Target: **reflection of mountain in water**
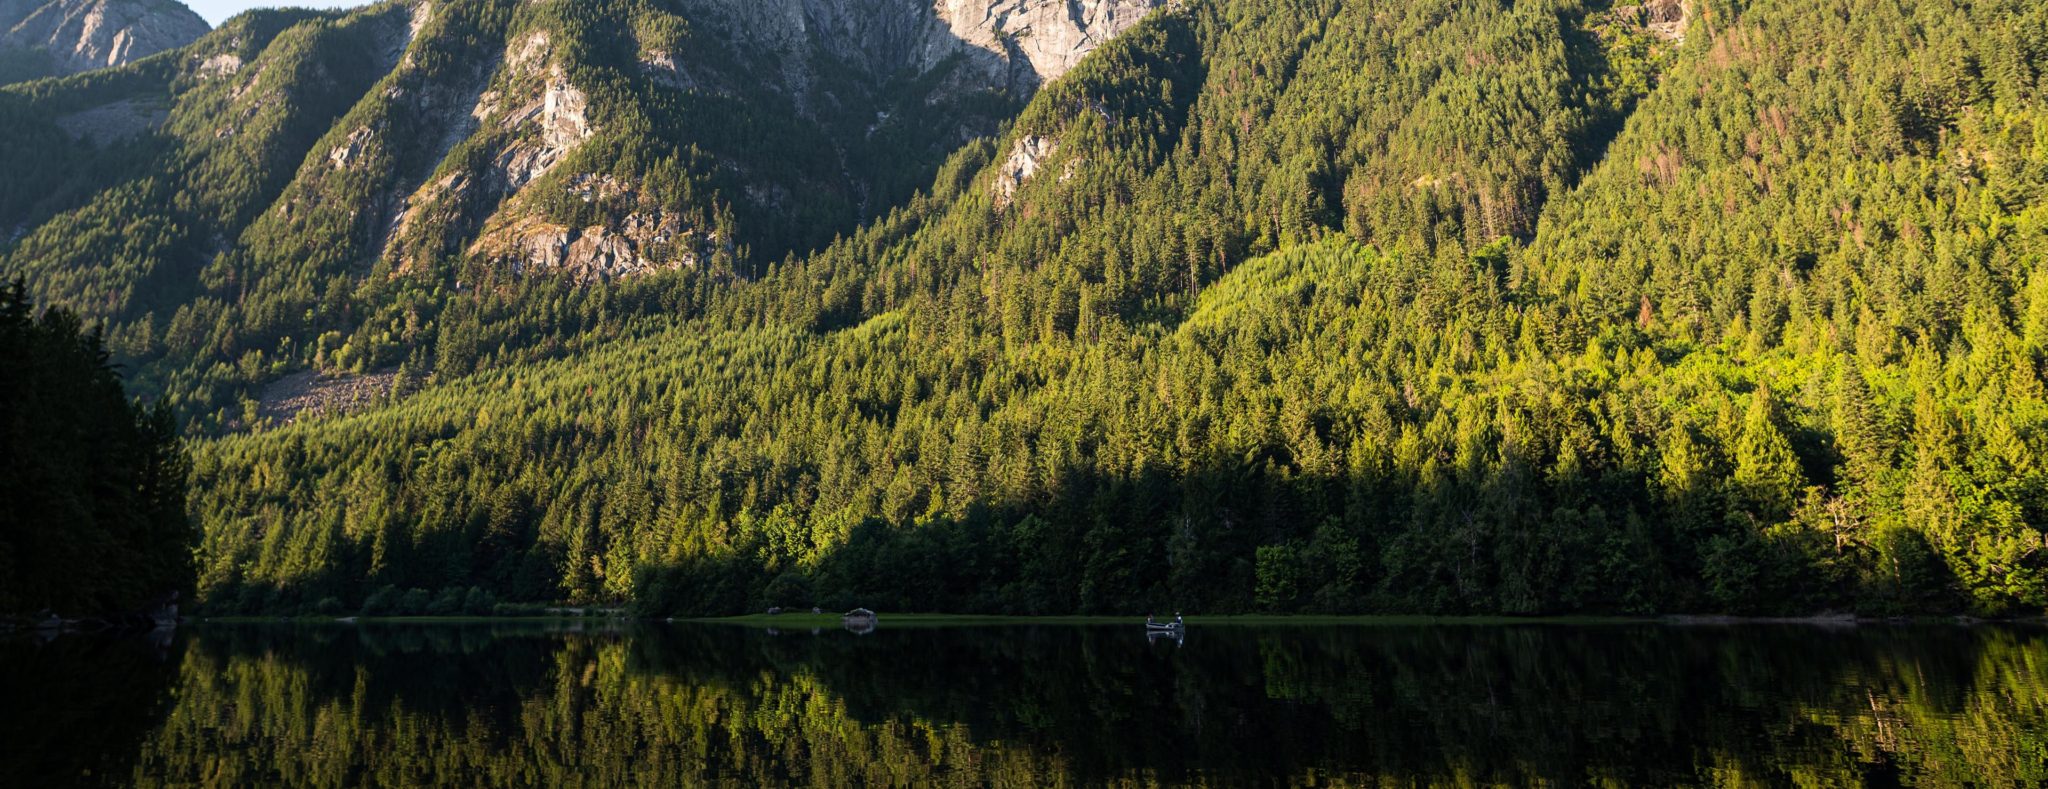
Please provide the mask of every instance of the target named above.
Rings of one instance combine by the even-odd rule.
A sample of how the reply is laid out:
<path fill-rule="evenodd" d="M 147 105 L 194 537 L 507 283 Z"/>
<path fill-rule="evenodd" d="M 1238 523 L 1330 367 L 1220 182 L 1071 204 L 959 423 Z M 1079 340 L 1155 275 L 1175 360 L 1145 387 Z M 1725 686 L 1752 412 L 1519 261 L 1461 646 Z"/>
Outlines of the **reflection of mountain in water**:
<path fill-rule="evenodd" d="M 73 762 L 135 766 L 140 776 L 183 782 L 322 784 L 913 783 L 1302 782 L 1310 778 L 1405 782 L 1690 784 L 1718 776 L 1768 783 L 1792 781 L 2020 784 L 2048 779 L 2048 683 L 2035 668 L 2048 658 L 2048 636 L 2037 630 L 1591 627 L 1207 628 L 1178 650 L 1125 628 L 1013 627 L 770 634 L 731 627 L 680 626 L 572 634 L 501 628 L 213 629 L 184 636 L 176 702 L 139 751 Z M 38 710 L 0 712 L 16 730 Z M 89 676 L 96 657 L 73 660 Z"/>

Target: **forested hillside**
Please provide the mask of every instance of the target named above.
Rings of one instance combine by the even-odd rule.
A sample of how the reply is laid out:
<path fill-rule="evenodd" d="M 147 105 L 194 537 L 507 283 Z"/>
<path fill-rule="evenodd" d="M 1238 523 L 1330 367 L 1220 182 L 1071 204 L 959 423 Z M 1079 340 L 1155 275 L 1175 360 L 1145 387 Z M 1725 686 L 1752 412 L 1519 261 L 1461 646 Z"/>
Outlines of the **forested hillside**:
<path fill-rule="evenodd" d="M 1010 17 L 950 18 L 920 0 L 802 0 L 766 10 L 724 0 L 439 0 L 388 0 L 354 12 L 258 11 L 238 16 L 191 46 L 127 67 L 0 88 L 0 274 L 24 277 L 36 298 L 62 303 L 106 325 L 109 348 L 136 371 L 139 388 L 163 399 L 202 432 L 244 430 L 278 420 L 273 383 L 303 371 L 400 390 L 489 366 L 571 353 L 593 327 L 615 328 L 621 314 L 693 312 L 700 288 L 755 276 L 774 262 L 824 246 L 929 184 L 937 167 L 964 141 L 996 132 L 1038 84 L 1064 66 L 1025 58 L 1080 54 L 1135 20 L 1157 0 L 1113 0 L 1066 24 L 1083 39 L 1053 50 L 1062 29 L 1041 25 L 1039 43 L 996 49 Z M 637 301 L 642 286 L 586 287 L 669 273 L 652 302 Z"/>
<path fill-rule="evenodd" d="M 197 298 L 114 274 L 170 265 L 109 215 L 102 225 L 127 256 L 83 268 L 45 250 L 84 236 L 37 229 L 6 258 L 60 300 L 108 304 L 117 349 L 166 344 L 147 369 L 200 430 L 230 432 L 200 445 L 193 474 L 203 597 L 219 611 L 355 608 L 368 598 L 632 601 L 648 612 L 731 612 L 782 604 L 1014 612 L 1248 611 L 2040 613 L 2048 604 L 2048 269 L 2048 9 L 2027 1 L 1705 0 L 1622 7 L 1575 0 L 1193 0 L 1156 13 L 1039 90 L 996 135 L 966 141 L 944 162 L 873 170 L 930 174 L 930 188 L 822 223 L 796 209 L 751 218 L 687 180 L 649 199 L 664 212 L 708 205 L 689 225 L 777 240 L 621 281 L 491 264 L 489 250 L 439 258 L 440 276 L 408 276 L 403 254 L 353 269 L 294 212 L 352 193 L 329 155 L 359 124 L 338 122 L 278 198 L 240 203 L 253 229 L 198 270 Z M 363 372 L 397 366 L 406 385 L 366 412 L 267 426 L 247 391 L 306 365 Z M 647 146 L 681 145 L 654 109 L 615 145 L 577 148 L 590 170 L 628 181 Z M 313 43 L 404 20 L 387 7 L 283 28 Z M 58 196 L 115 160 L 97 150 L 47 176 Z M 492 16 L 515 42 L 558 2 Z M 261 15 L 199 44 L 254 47 Z M 606 186 L 585 181 L 565 212 L 606 211 Z M 77 78 L 9 94 L 30 104 L 85 89 Z M 720 40 L 695 23 L 675 53 Z M 121 187 L 180 193 L 167 176 Z M 832 228 L 811 240 L 767 227 Z"/>

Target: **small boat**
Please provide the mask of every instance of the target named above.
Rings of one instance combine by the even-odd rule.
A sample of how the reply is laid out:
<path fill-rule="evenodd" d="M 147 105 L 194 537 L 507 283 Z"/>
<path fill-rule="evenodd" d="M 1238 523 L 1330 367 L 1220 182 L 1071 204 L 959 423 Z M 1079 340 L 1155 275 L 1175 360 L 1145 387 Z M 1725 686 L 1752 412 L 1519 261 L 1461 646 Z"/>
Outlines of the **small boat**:
<path fill-rule="evenodd" d="M 1184 623 L 1178 613 L 1172 622 L 1159 622 L 1148 616 L 1145 624 L 1147 631 L 1168 632 L 1178 632 L 1184 628 Z"/>

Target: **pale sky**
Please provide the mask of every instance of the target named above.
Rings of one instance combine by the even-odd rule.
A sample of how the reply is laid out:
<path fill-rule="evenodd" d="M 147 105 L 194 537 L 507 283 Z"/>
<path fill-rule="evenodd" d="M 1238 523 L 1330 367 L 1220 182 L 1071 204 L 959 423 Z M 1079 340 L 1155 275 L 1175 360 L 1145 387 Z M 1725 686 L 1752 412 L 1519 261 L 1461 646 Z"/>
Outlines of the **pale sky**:
<path fill-rule="evenodd" d="M 193 10 L 214 26 L 240 12 L 256 7 L 278 7 L 282 6 L 324 8 L 352 7 L 366 5 L 374 0 L 182 0 Z"/>

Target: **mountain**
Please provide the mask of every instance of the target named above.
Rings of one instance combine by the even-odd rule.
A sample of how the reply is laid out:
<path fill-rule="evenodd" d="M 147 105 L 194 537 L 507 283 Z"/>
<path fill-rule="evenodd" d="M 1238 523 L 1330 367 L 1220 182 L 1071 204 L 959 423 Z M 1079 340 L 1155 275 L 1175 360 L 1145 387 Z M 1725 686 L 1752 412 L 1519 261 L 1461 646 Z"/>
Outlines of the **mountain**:
<path fill-rule="evenodd" d="M 209 31 L 206 21 L 175 0 L 7 0 L 0 2 L 0 83 L 122 65 L 163 51 L 183 47 Z"/>
<path fill-rule="evenodd" d="M 1253 611 L 2037 613 L 2048 607 L 2048 146 L 2048 11 L 2027 2 L 1451 0 L 1196 0 L 1176 5 L 451 1 L 350 11 L 245 14 L 171 58 L 0 92 L 2 221 L 21 228 L 0 261 L 41 297 L 106 321 L 109 347 L 199 435 L 192 476 L 202 600 L 217 611 L 328 610 L 476 588 L 504 600 L 630 601 L 649 613 L 733 612 L 775 604 L 1007 612 Z M 76 119 L 112 107 L 155 121 L 98 133 Z"/>
<path fill-rule="evenodd" d="M 413 352 L 377 325 L 420 322 L 446 301 L 434 291 L 537 276 L 578 284 L 681 269 L 708 280 L 754 276 L 785 257 L 820 247 L 908 199 L 959 145 L 996 132 L 1038 85 L 1151 9 L 1155 0 L 1117 0 L 1053 11 L 898 0 L 818 0 L 814 2 L 559 3 L 389 2 L 351 13 L 268 11 L 242 15 L 178 54 L 129 69 L 0 93 L 0 120 L 9 130 L 7 198 L 0 198 L 0 225 L 14 227 L 0 270 L 27 275 L 35 295 L 110 321 L 110 344 L 140 368 L 144 386 L 215 426 L 234 424 L 274 365 L 390 369 Z"/>

